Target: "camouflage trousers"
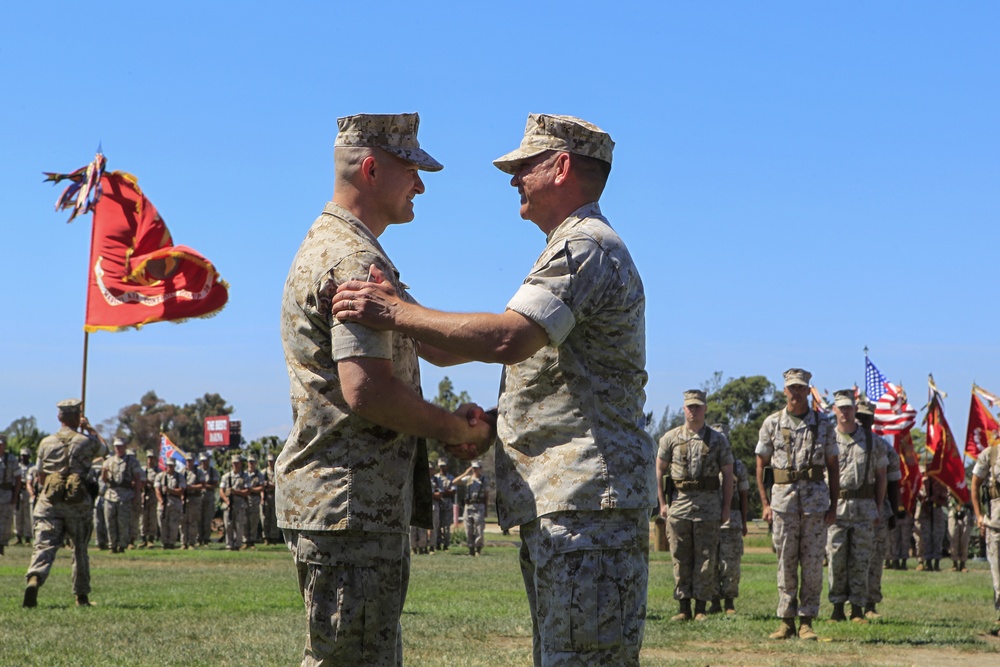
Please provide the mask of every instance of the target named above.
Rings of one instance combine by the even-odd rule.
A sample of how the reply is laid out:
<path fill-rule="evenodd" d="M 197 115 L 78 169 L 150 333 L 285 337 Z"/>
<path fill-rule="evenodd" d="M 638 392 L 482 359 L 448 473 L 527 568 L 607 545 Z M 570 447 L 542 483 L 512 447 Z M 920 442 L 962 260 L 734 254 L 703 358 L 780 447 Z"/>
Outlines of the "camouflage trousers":
<path fill-rule="evenodd" d="M 467 544 L 470 549 L 482 550 L 484 544 L 484 535 L 486 506 L 482 503 L 476 504 L 467 504 L 465 507 L 464 522 L 467 538 Z"/>
<path fill-rule="evenodd" d="M 305 605 L 309 628 L 301 667 L 352 665 L 385 667 L 402 665 L 402 633 L 400 619 L 409 582 L 410 564 L 406 534 L 341 531 L 318 532 L 285 530 L 295 563 L 300 591 Z"/>
<path fill-rule="evenodd" d="M 164 548 L 171 548 L 175 547 L 178 540 L 181 521 L 183 516 L 182 504 L 179 498 L 170 498 L 165 507 L 159 507 L 158 512 L 160 535 L 161 540 Z"/>
<path fill-rule="evenodd" d="M 954 512 L 949 514 L 948 521 L 949 548 L 951 560 L 958 562 L 963 562 L 968 560 L 969 543 L 974 516 L 972 512 L 967 510 L 964 515 L 960 520 Z"/>
<path fill-rule="evenodd" d="M 199 541 L 204 544 L 208 544 L 212 538 L 212 520 L 214 519 L 216 508 L 216 497 L 214 492 L 209 491 L 202 496 L 201 519 L 199 530 Z"/>
<path fill-rule="evenodd" d="M 825 512 L 804 514 L 774 511 L 772 540 L 778 558 L 777 581 L 779 596 L 777 616 L 783 618 L 802 616 L 814 618 L 818 615 L 822 588 L 823 558 L 826 542 Z"/>
<path fill-rule="evenodd" d="M 113 548 L 125 549 L 129 543 L 131 519 L 133 507 L 133 502 L 131 498 L 112 501 L 105 499 L 104 504 L 104 515 L 108 536 L 108 544 Z"/>
<path fill-rule="evenodd" d="M 440 525 L 440 518 L 441 514 L 438 507 L 439 503 L 434 502 L 432 506 L 432 530 L 429 539 L 430 542 L 429 547 L 433 552 L 437 547 L 437 536 L 439 535 Z"/>
<path fill-rule="evenodd" d="M 996 610 L 1000 610 L 1000 531 L 987 527 L 985 530 L 986 554 L 991 574 L 994 594 L 994 605 Z"/>
<path fill-rule="evenodd" d="M 105 513 L 105 500 L 103 496 L 98 496 L 94 504 L 92 525 L 93 525 L 97 544 L 100 549 L 104 549 L 108 547 L 109 543 L 109 538 Z"/>
<path fill-rule="evenodd" d="M 260 515 L 261 502 L 259 496 L 252 495 L 248 500 L 247 515 L 246 542 L 250 545 L 257 543 L 259 539 L 261 526 Z"/>
<path fill-rule="evenodd" d="M 719 593 L 717 597 L 726 599 L 739 597 L 739 587 L 741 576 L 741 562 L 744 551 L 744 541 L 742 531 L 742 525 L 731 525 L 720 529 L 720 535 L 717 570 L 718 574 Z"/>
<path fill-rule="evenodd" d="M 638 665 L 645 624 L 648 575 L 649 509 L 637 510 L 569 511 L 545 515 L 521 526 L 520 564 L 531 611 L 533 630 L 533 660 L 535 667 L 559 667 L 573 665 L 629 667 Z"/>
<path fill-rule="evenodd" d="M 183 515 L 181 525 L 181 541 L 184 547 L 192 547 L 198 544 L 202 511 L 201 509 L 203 496 L 191 496 L 186 499 L 183 511 Z"/>
<path fill-rule="evenodd" d="M 141 509 L 139 530 L 141 537 L 145 540 L 152 542 L 156 539 L 158 531 L 158 525 L 157 502 L 153 499 L 147 499 Z"/>
<path fill-rule="evenodd" d="M 14 504 L 11 502 L 13 499 L 11 490 L 0 491 L 0 546 L 7 545 L 11 537 L 13 525 L 14 513 Z"/>
<path fill-rule="evenodd" d="M 873 554 L 874 526 L 873 521 L 847 521 L 838 519 L 827 531 L 827 548 L 829 564 L 828 574 L 829 584 L 828 598 L 831 603 L 837 604 L 849 601 L 853 605 L 864 606 L 868 601 L 868 587 L 869 565 Z"/>
<path fill-rule="evenodd" d="M 38 577 L 40 585 L 44 583 L 54 562 L 58 550 L 69 538 L 73 549 L 71 565 L 72 591 L 75 596 L 89 595 L 91 590 L 88 547 L 93 525 L 92 514 L 88 511 L 75 518 L 36 517 L 34 521 L 34 543 L 32 556 L 26 576 L 26 580 L 33 576 Z"/>
<path fill-rule="evenodd" d="M 916 521 L 919 532 L 920 544 L 917 552 L 917 556 L 926 560 L 936 560 L 942 558 L 944 538 L 947 530 L 947 520 L 943 507 L 934 507 L 929 515 L 922 514 Z"/>
<path fill-rule="evenodd" d="M 224 509 L 224 525 L 226 548 L 232 550 L 238 549 L 246 542 L 247 514 L 247 503 L 235 502 L 236 498 L 231 499 L 232 504 L 230 508 Z"/>
<path fill-rule="evenodd" d="M 445 505 L 442 503 L 437 512 L 438 517 L 436 547 L 438 550 L 447 549 L 450 544 L 451 527 L 453 520 L 453 512 L 451 504 Z"/>
<path fill-rule="evenodd" d="M 139 525 L 140 527 L 140 515 L 141 513 L 140 506 L 134 503 L 131 506 L 129 526 L 129 535 L 128 540 L 130 544 L 135 542 L 140 536 Z"/>
<path fill-rule="evenodd" d="M 411 526 L 410 531 L 410 549 L 415 550 L 425 549 L 428 547 L 430 540 L 429 530 L 415 526 Z"/>
<path fill-rule="evenodd" d="M 718 597 L 717 561 L 720 539 L 720 521 L 694 521 L 670 516 L 667 520 L 671 533 L 671 553 L 675 583 L 674 599 L 693 599 L 707 601 Z"/>
<path fill-rule="evenodd" d="M 14 513 L 14 523 L 16 535 L 23 540 L 30 540 L 32 536 L 32 518 L 31 514 L 32 510 L 30 496 L 27 491 L 21 491 L 19 504 Z"/>
<path fill-rule="evenodd" d="M 882 602 L 882 583 L 885 561 L 889 557 L 889 550 L 890 532 L 887 526 L 888 518 L 883 511 L 880 523 L 874 526 L 872 553 L 868 570 L 868 603 L 877 603 Z"/>
<path fill-rule="evenodd" d="M 894 559 L 906 560 L 910 557 L 911 539 L 913 532 L 913 526 L 914 520 L 912 515 L 906 513 L 903 518 L 896 520 L 896 524 L 890 533 L 889 558 Z"/>
<path fill-rule="evenodd" d="M 282 539 L 280 530 L 277 526 L 275 501 L 273 493 L 266 495 L 264 500 L 261 505 L 261 516 L 263 538 L 271 543 L 279 543 Z"/>

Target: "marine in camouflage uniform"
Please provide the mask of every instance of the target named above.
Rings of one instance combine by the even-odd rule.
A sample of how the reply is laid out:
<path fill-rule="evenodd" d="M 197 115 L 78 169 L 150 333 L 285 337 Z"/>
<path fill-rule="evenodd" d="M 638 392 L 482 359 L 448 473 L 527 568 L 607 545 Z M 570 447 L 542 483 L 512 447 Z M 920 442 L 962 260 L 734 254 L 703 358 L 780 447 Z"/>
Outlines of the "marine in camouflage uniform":
<path fill-rule="evenodd" d="M 916 518 L 916 529 L 919 533 L 917 556 L 922 560 L 917 567 L 917 571 L 940 571 L 940 560 L 943 556 L 943 544 L 947 529 L 947 516 L 945 510 L 949 501 L 949 492 L 943 484 L 930 476 L 925 476 L 924 483 Z"/>
<path fill-rule="evenodd" d="M 901 505 L 897 508 L 895 527 L 890 530 L 890 561 L 894 569 L 908 570 L 907 560 L 910 556 L 911 542 L 914 531 L 914 517 L 906 508 Z"/>
<path fill-rule="evenodd" d="M 485 446 L 491 432 L 477 406 L 462 406 L 455 415 L 421 399 L 416 342 L 409 337 L 333 320 L 329 304 L 339 284 L 368 277 L 373 265 L 398 292 L 405 293 L 398 273 L 377 240 L 389 225 L 413 219 L 413 196 L 424 192 L 418 169 L 436 170 L 442 167 L 420 148 L 416 136 L 419 119 L 416 114 L 362 115 L 339 118 L 335 152 L 336 181 L 334 197 L 310 229 L 291 266 L 282 298 L 281 332 L 290 381 L 294 425 L 276 463 L 276 498 L 278 521 L 293 555 L 309 624 L 302 665 L 402 665 L 401 615 L 409 579 L 408 533 L 411 522 L 429 529 L 430 494 L 425 437 L 450 445 L 469 443 Z"/>
<path fill-rule="evenodd" d="M 470 556 L 480 556 L 484 545 L 484 533 L 488 499 L 487 480 L 481 473 L 482 467 L 480 461 L 474 461 L 468 470 L 454 480 L 455 487 L 461 489 L 460 494 L 464 504 L 464 523 L 466 531 L 467 541 Z"/>
<path fill-rule="evenodd" d="M 155 490 L 157 498 L 157 508 L 161 541 L 164 549 L 176 549 L 181 523 L 183 516 L 183 495 L 186 488 L 186 478 L 184 473 L 183 462 L 176 459 L 169 463 L 167 469 L 158 474 L 155 481 Z"/>
<path fill-rule="evenodd" d="M 733 486 L 733 458 L 731 448 L 726 436 L 705 425 L 705 391 L 689 390 L 684 393 L 684 408 L 685 424 L 669 431 L 660 439 L 656 464 L 657 477 L 662 481 L 659 491 L 661 516 L 667 520 L 672 533 L 671 550 L 675 583 L 674 598 L 679 601 L 679 612 L 671 620 L 684 621 L 692 619 L 691 599 L 696 601 L 693 617 L 697 620 L 705 620 L 707 602 L 718 597 L 717 561 L 720 538 L 720 526 L 730 521 Z"/>
<path fill-rule="evenodd" d="M 744 538 L 747 533 L 749 505 L 748 497 L 749 487 L 748 469 L 741 460 L 734 458 L 733 471 L 733 492 L 731 501 L 729 522 L 721 525 L 717 572 L 719 587 L 719 596 L 724 600 L 724 608 L 717 597 L 708 611 L 712 613 L 723 611 L 728 615 L 736 614 L 734 603 L 739 594 L 739 588 L 741 577 L 741 563 L 744 550 Z M 713 424 L 712 428 L 729 437 L 728 424 Z M 720 471 L 720 485 L 724 482 Z M 723 492 L 720 487 L 720 499 Z"/>
<path fill-rule="evenodd" d="M 107 449 L 81 413 L 81 400 L 68 399 L 58 404 L 61 427 L 56 433 L 45 437 L 39 445 L 36 465 L 42 490 L 38 496 L 33 513 L 35 532 L 34 548 L 26 576 L 27 581 L 23 603 L 23 607 L 36 607 L 39 588 L 45 583 L 58 549 L 69 540 L 73 547 L 71 571 L 73 592 L 78 606 L 89 606 L 90 581 L 89 560 L 87 549 L 93 525 L 93 512 L 91 499 L 86 489 L 85 480 L 95 459 L 105 454 Z M 77 428 L 83 428 L 89 435 L 78 433 Z"/>
<path fill-rule="evenodd" d="M 973 524 L 973 515 L 971 503 L 961 503 L 952 497 L 948 518 L 949 551 L 953 564 L 951 571 L 960 572 L 968 572 L 966 565 L 968 554 L 971 531 Z"/>
<path fill-rule="evenodd" d="M 880 519 L 874 526 L 873 549 L 869 567 L 868 586 L 868 601 L 865 608 L 865 617 L 869 619 L 879 618 L 876 605 L 882 602 L 882 578 L 887 559 L 891 558 L 890 553 L 892 533 L 896 524 L 899 501 L 899 482 L 901 478 L 900 459 L 893 446 L 888 440 L 873 433 L 873 442 L 882 449 L 886 457 L 886 497 L 880 509 Z M 863 428 L 870 431 L 874 422 L 874 406 L 862 395 L 857 408 L 857 419 Z"/>
<path fill-rule="evenodd" d="M 435 546 L 437 550 L 448 550 L 451 538 L 451 528 L 454 521 L 453 514 L 456 497 L 456 489 L 453 482 L 454 476 L 448 472 L 448 461 L 442 457 L 438 462 L 439 471 L 434 477 L 434 485 L 439 489 L 440 497 L 437 503 L 437 514 Z"/>
<path fill-rule="evenodd" d="M 789 403 L 786 408 L 767 417 L 761 427 L 755 452 L 757 456 L 756 478 L 763 510 L 762 517 L 773 524 L 772 540 L 778 557 L 777 579 L 779 595 L 777 614 L 782 620 L 782 626 L 770 636 L 774 639 L 785 639 L 795 636 L 795 616 L 800 618 L 798 637 L 814 641 L 817 637 L 812 627 L 812 621 L 818 615 L 822 585 L 822 570 L 827 528 L 835 519 L 836 508 L 833 499 L 839 495 L 839 451 L 830 421 L 810 409 L 808 401 L 810 372 L 794 368 L 784 372 L 784 392 Z M 765 490 L 764 473 L 767 466 L 773 467 L 774 482 L 769 503 Z"/>
<path fill-rule="evenodd" d="M 108 530 L 108 542 L 113 553 L 123 553 L 130 542 L 131 516 L 135 508 L 136 492 L 141 486 L 141 471 L 135 459 L 127 455 L 125 442 L 116 437 L 113 442 L 114 454 L 104 460 L 101 475 L 102 481 L 107 485 L 104 497 L 105 522 Z"/>
<path fill-rule="evenodd" d="M 837 422 L 836 436 L 838 449 L 840 491 L 836 507 L 836 521 L 827 531 L 827 543 L 829 586 L 828 597 L 834 608 L 831 621 L 846 621 L 845 603 L 849 601 L 851 606 L 851 621 L 866 624 L 865 611 L 868 602 L 869 565 L 872 558 L 881 559 L 882 553 L 874 554 L 874 525 L 880 521 L 880 509 L 885 502 L 887 457 L 883 445 L 875 440 L 876 436 L 857 422 L 854 389 L 835 391 L 834 410 Z"/>
<path fill-rule="evenodd" d="M 0 435 L 0 555 L 2 555 L 11 537 L 16 502 L 20 494 L 20 489 L 22 485 L 22 473 L 17 457 L 12 453 L 6 452 L 6 436 Z"/>
<path fill-rule="evenodd" d="M 267 467 L 262 471 L 262 475 L 264 488 L 260 514 L 264 544 L 279 544 L 282 540 L 281 533 L 277 526 L 277 519 L 275 505 L 275 472 L 274 467 L 276 459 L 275 454 L 267 454 Z"/>
<path fill-rule="evenodd" d="M 613 142 L 599 127 L 570 116 L 530 114 L 520 148 L 494 161 L 521 194 L 521 218 L 534 222 L 546 236 L 546 247 L 504 313 L 441 313 L 402 301 L 390 286 L 354 283 L 341 287 L 333 304 L 338 319 L 392 328 L 460 358 L 505 363 L 498 409 L 496 463 L 498 519 L 502 529 L 520 525 L 522 573 L 533 619 L 533 658 L 536 665 L 637 665 L 644 629 L 648 567 L 649 511 L 656 505 L 655 444 L 644 429 L 645 338 L 643 285 L 628 250 L 602 214 L 598 202 L 610 171 Z M 470 451 L 465 458 L 476 458 L 482 452 Z"/>
<path fill-rule="evenodd" d="M 248 469 L 246 473 L 247 477 L 249 494 L 247 498 L 247 517 L 246 544 L 252 548 L 256 543 L 260 535 L 261 523 L 260 518 L 263 492 L 265 483 L 262 471 L 258 469 L 256 457 L 251 454 L 247 459 Z"/>
<path fill-rule="evenodd" d="M 102 461 L 94 461 L 88 474 L 88 481 L 92 488 L 97 487 L 97 494 L 93 502 L 93 522 L 95 537 L 99 550 L 107 550 L 109 543 L 109 536 L 107 526 L 105 510 L 105 496 L 109 486 L 102 476 Z"/>
<path fill-rule="evenodd" d="M 248 548 L 246 535 L 248 526 L 247 516 L 250 481 L 246 473 L 243 469 L 243 460 L 239 454 L 234 454 L 231 459 L 232 469 L 222 476 L 219 489 L 223 506 L 225 543 L 227 550 L 238 550 Z"/>
<path fill-rule="evenodd" d="M 996 635 L 1000 629 L 1000 456 L 997 455 L 998 447 L 994 445 L 986 448 L 978 455 L 972 471 L 971 498 L 978 527 L 985 537 L 986 545 L 986 554 L 991 574 L 994 596 L 994 607 L 998 614 L 991 633 Z M 980 493 L 984 484 L 988 493 L 989 503 L 985 509 L 981 506 Z"/>
<path fill-rule="evenodd" d="M 32 509 L 31 481 L 34 475 L 34 466 L 30 461 L 31 451 L 27 448 L 22 448 L 20 452 L 19 467 L 21 475 L 21 484 L 16 505 L 14 520 L 17 544 L 30 544 L 32 537 L 32 519 L 31 515 Z"/>
<path fill-rule="evenodd" d="M 204 472 L 196 466 L 195 457 L 190 457 L 186 459 L 184 475 L 185 479 L 185 488 L 183 514 L 180 533 L 183 549 L 195 549 L 198 543 L 202 513 L 202 503 L 204 495 Z"/>
<path fill-rule="evenodd" d="M 203 545 L 208 545 L 212 537 L 212 522 L 215 516 L 217 502 L 216 493 L 220 483 L 220 476 L 218 472 L 212 465 L 211 458 L 205 451 L 199 455 L 199 466 L 202 472 L 204 479 L 203 483 L 205 487 L 202 503 L 202 514 L 199 533 L 199 542 Z"/>
<path fill-rule="evenodd" d="M 146 453 L 146 465 L 142 470 L 141 478 L 142 482 L 140 494 L 140 522 L 139 531 L 142 541 L 138 548 L 146 548 L 152 546 L 156 540 L 158 532 L 158 518 L 157 499 L 155 489 L 156 478 L 159 472 L 157 465 L 157 455 L 149 449 Z"/>

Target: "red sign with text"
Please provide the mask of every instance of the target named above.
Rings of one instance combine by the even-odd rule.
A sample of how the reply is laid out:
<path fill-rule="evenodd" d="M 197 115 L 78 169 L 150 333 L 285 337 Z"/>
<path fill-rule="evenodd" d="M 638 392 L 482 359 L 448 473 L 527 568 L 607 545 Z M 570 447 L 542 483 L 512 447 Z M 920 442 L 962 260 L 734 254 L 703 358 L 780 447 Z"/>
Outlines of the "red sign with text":
<path fill-rule="evenodd" d="M 230 446 L 230 421 L 229 416 L 217 416 L 215 417 L 207 417 L 204 421 L 204 447 Z"/>

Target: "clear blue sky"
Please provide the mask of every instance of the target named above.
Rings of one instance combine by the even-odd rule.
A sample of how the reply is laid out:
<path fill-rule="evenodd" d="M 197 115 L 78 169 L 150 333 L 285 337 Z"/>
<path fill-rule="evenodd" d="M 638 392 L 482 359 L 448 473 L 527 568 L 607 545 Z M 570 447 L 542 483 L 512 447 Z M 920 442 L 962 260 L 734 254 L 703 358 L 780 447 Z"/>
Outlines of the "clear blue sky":
<path fill-rule="evenodd" d="M 728 376 L 763 374 L 776 383 L 790 365 L 810 369 L 821 390 L 863 385 L 863 347 L 889 379 L 903 382 L 917 406 L 923 405 L 928 372 L 949 395 L 946 414 L 962 439 L 972 381 L 1000 393 L 994 265 L 999 208 L 1000 6 L 994 3 L 647 3 L 417 3 L 94 3 L 74 11 L 58 3 L 16 3 L 4 9 L 0 30 L 0 182 L 4 342 L 0 349 L 0 427 L 23 415 L 35 415 L 44 429 L 55 430 L 55 402 L 79 393 L 89 216 L 70 225 L 51 209 L 60 190 L 42 182 L 42 171 L 69 171 L 87 163 L 101 141 L 111 169 L 131 171 L 164 217 L 176 241 L 208 256 L 231 285 L 230 303 L 217 318 L 91 336 L 88 414 L 97 423 L 151 389 L 170 402 L 186 403 L 207 392 L 219 392 L 235 406 L 247 436 L 286 435 L 292 421 L 278 319 L 282 285 L 294 252 L 332 192 L 332 149 L 338 116 L 362 112 L 420 112 L 422 144 L 446 169 L 427 176 L 414 223 L 390 228 L 381 239 L 416 296 L 426 305 L 449 310 L 502 310 L 545 244 L 541 231 L 517 216 L 517 194 L 490 161 L 518 144 L 528 111 L 578 115 L 603 127 L 616 142 L 614 169 L 601 206 L 632 251 L 647 288 L 648 408 L 658 415 L 717 370 Z M 432 397 L 445 373 L 483 405 L 495 404 L 499 367 L 476 364 L 447 370 L 424 366 L 424 392 Z"/>

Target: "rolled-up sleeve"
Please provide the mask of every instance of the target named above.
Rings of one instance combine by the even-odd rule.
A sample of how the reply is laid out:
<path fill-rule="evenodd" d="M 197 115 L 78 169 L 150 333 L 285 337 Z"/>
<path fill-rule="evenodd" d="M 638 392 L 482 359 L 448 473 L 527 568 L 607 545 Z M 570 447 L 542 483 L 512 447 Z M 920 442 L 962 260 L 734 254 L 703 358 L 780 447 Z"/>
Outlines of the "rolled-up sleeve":
<path fill-rule="evenodd" d="M 506 308 L 519 313 L 540 325 L 546 332 L 552 345 L 557 346 L 563 342 L 575 326 L 576 319 L 572 311 L 564 302 L 542 287 L 532 284 L 523 284 L 507 304 Z"/>
<path fill-rule="evenodd" d="M 333 325 L 331 331 L 331 339 L 332 357 L 335 362 L 350 358 L 362 357 L 367 358 L 392 359 L 393 346 L 392 341 L 392 331 L 377 331 L 356 323 L 345 323 L 337 321 Z"/>

